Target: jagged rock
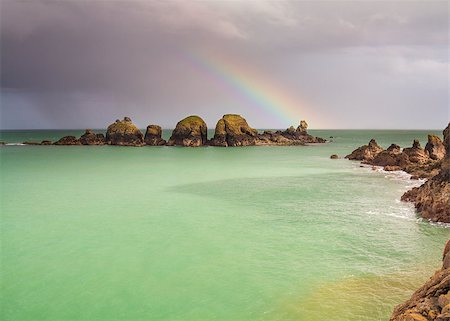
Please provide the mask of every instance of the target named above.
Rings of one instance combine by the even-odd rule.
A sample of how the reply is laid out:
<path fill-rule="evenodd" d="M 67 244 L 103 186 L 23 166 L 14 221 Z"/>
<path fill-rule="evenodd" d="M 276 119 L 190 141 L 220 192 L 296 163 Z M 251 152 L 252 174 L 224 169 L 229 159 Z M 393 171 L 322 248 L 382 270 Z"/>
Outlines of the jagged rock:
<path fill-rule="evenodd" d="M 446 244 L 443 254 L 443 267 L 438 271 L 420 288 L 413 294 L 411 298 L 402 304 L 398 305 L 394 310 L 389 321 L 448 321 L 450 317 L 449 301 L 450 295 L 450 269 L 446 262 L 450 262 L 450 239 Z"/>
<path fill-rule="evenodd" d="M 376 155 L 370 163 L 377 166 L 387 166 L 404 167 L 409 164 L 409 159 L 407 155 L 401 152 L 401 147 L 395 144 L 391 144 L 387 150 L 382 151 Z"/>
<path fill-rule="evenodd" d="M 421 216 L 432 221 L 450 223 L 450 153 L 448 152 L 450 148 L 450 122 L 447 128 L 443 131 L 445 147 L 447 152 L 445 158 L 440 162 L 433 162 L 434 166 L 440 165 L 440 169 L 438 174 L 427 180 L 424 184 L 409 191 L 404 194 L 401 199 L 405 201 L 409 201 L 413 202 Z"/>
<path fill-rule="evenodd" d="M 330 156 L 330 159 L 339 159 L 339 156 L 336 154 L 334 154 Z"/>
<path fill-rule="evenodd" d="M 443 143 L 439 137 L 435 135 L 428 135 L 428 141 L 425 147 L 425 151 L 428 152 L 429 157 L 434 160 L 440 160 L 444 158 L 446 153 L 445 147 Z"/>
<path fill-rule="evenodd" d="M 160 126 L 156 125 L 148 125 L 147 128 L 144 139 L 146 145 L 153 146 L 162 146 L 166 144 L 166 142 L 162 137 L 162 129 Z"/>
<path fill-rule="evenodd" d="M 81 145 L 80 141 L 74 136 L 64 136 L 56 142 L 55 141 L 54 145 Z"/>
<path fill-rule="evenodd" d="M 244 146 L 255 145 L 257 136 L 257 130 L 250 127 L 245 119 L 239 115 L 233 114 L 227 114 L 222 117 L 217 123 L 215 130 L 215 134 L 213 139 L 211 140 L 210 145 L 215 146 L 221 146 L 225 147 L 230 146 Z"/>
<path fill-rule="evenodd" d="M 401 167 L 400 166 L 390 165 L 386 165 L 388 166 L 384 166 L 384 170 L 387 171 L 397 171 L 401 170 Z"/>
<path fill-rule="evenodd" d="M 202 146 L 207 144 L 207 126 L 203 119 L 198 116 L 189 116 L 178 122 L 167 144 L 167 145 L 172 146 L 178 146 L 195 147 Z"/>
<path fill-rule="evenodd" d="M 125 117 L 122 121 L 118 120 L 114 123 L 108 126 L 106 134 L 106 143 L 110 145 L 133 146 L 141 146 L 144 144 L 143 135 L 139 129 L 134 125 L 129 117 Z"/>
<path fill-rule="evenodd" d="M 355 150 L 350 154 L 344 157 L 351 160 L 355 160 L 366 161 L 366 162 L 371 161 L 380 153 L 384 150 L 380 147 L 375 140 L 376 139 L 371 139 L 368 145 L 364 145 L 360 147 Z"/>
<path fill-rule="evenodd" d="M 305 133 L 306 135 L 307 131 L 308 125 L 306 121 L 305 120 L 301 120 L 299 126 L 297 127 L 297 131 L 301 133 Z"/>
<path fill-rule="evenodd" d="M 88 129 L 87 128 L 85 132 L 79 139 L 82 145 L 102 145 L 106 143 L 106 142 L 105 138 L 103 134 L 97 134 L 92 131 L 93 130 Z"/>
<path fill-rule="evenodd" d="M 413 163 L 416 163 L 423 164 L 429 161 L 430 159 L 428 155 L 425 151 L 420 145 L 420 143 L 417 139 L 413 141 L 413 145 L 412 147 L 403 149 L 403 153 L 407 155 L 408 155 L 409 161 Z"/>

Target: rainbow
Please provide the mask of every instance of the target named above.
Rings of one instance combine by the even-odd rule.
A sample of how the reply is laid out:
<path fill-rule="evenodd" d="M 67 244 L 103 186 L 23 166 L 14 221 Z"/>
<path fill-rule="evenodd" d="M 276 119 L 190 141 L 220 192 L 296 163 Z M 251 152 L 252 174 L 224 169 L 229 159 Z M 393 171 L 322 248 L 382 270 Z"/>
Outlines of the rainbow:
<path fill-rule="evenodd" d="M 284 126 L 288 126 L 298 124 L 303 107 L 298 96 L 295 100 L 291 94 L 283 90 L 282 87 L 269 80 L 267 76 L 264 76 L 246 66 L 234 62 L 232 63 L 215 55 L 214 58 L 191 51 L 185 53 L 185 57 L 190 65 L 201 72 L 208 75 L 234 94 L 238 99 L 258 112 L 264 112 L 265 116 L 272 121 L 277 121 L 277 125 Z"/>

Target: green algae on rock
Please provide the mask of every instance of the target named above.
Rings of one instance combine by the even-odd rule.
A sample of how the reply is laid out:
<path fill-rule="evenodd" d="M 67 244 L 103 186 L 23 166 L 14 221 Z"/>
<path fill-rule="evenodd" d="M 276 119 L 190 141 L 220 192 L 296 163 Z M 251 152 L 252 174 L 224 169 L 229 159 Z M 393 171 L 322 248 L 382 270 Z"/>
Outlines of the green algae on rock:
<path fill-rule="evenodd" d="M 194 116 L 189 116 L 178 122 L 167 144 L 169 146 L 175 146 L 196 147 L 203 146 L 207 144 L 207 126 L 203 119 L 198 116 L 192 115 Z"/>
<path fill-rule="evenodd" d="M 108 126 L 106 134 L 106 140 L 107 144 L 111 145 L 132 146 L 140 146 L 144 145 L 143 135 L 139 129 L 134 125 L 129 117 L 125 117 L 122 121 L 117 119 L 116 122 Z"/>

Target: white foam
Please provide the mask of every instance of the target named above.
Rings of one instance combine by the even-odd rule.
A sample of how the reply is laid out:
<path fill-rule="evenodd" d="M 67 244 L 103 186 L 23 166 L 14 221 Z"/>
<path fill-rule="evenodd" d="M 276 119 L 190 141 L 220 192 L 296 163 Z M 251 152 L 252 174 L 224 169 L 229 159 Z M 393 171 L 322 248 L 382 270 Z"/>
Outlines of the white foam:
<path fill-rule="evenodd" d="M 20 143 L 6 143 L 5 146 L 26 146 L 26 144 Z"/>

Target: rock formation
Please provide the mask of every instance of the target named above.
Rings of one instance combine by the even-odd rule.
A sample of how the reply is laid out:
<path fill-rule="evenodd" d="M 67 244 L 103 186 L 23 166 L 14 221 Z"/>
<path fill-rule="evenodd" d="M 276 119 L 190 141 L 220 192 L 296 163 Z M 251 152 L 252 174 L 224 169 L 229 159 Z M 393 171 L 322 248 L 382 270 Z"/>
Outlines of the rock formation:
<path fill-rule="evenodd" d="M 450 223 L 450 123 L 443 132 L 446 155 L 443 161 L 435 163 L 440 165 L 438 174 L 429 179 L 422 185 L 407 192 L 402 196 L 402 200 L 413 202 L 421 216 L 432 221 Z"/>
<path fill-rule="evenodd" d="M 106 140 L 107 144 L 111 145 L 132 146 L 142 146 L 144 143 L 143 135 L 139 129 L 134 125 L 129 117 L 125 117 L 122 121 L 118 120 L 114 123 L 108 126 L 106 136 Z"/>
<path fill-rule="evenodd" d="M 257 137 L 257 130 L 250 127 L 245 119 L 239 115 L 233 114 L 227 114 L 222 117 L 217 123 L 215 130 L 215 134 L 213 138 L 210 142 L 210 145 L 215 146 L 221 146 L 225 147 L 230 146 L 244 146 L 255 145 Z"/>
<path fill-rule="evenodd" d="M 446 153 L 445 147 L 443 143 L 439 137 L 435 135 L 428 135 L 428 141 L 425 147 L 425 150 L 428 154 L 431 159 L 436 160 L 440 160 L 444 158 Z"/>
<path fill-rule="evenodd" d="M 450 240 L 446 243 L 443 255 L 443 264 L 441 269 L 435 272 L 435 274 L 420 288 L 415 292 L 409 300 L 399 305 L 395 308 L 389 321 L 446 321 L 450 320 Z"/>
<path fill-rule="evenodd" d="M 391 144 L 386 151 L 384 150 L 377 154 L 370 163 L 371 164 L 377 166 L 395 166 L 399 168 L 403 168 L 408 164 L 409 160 L 407 155 L 402 153 L 400 146 L 395 144 Z"/>
<path fill-rule="evenodd" d="M 308 143 L 324 143 L 327 141 L 322 138 L 312 136 L 307 133 L 307 125 L 306 121 L 302 120 L 296 130 L 293 125 L 284 131 L 265 131 L 257 136 L 256 145 L 304 145 Z"/>
<path fill-rule="evenodd" d="M 375 140 L 376 139 L 371 139 L 368 145 L 364 145 L 360 147 L 355 150 L 350 154 L 344 157 L 351 160 L 356 160 L 369 162 L 373 160 L 377 155 L 383 151 L 383 148 L 380 147 Z"/>
<path fill-rule="evenodd" d="M 207 126 L 203 119 L 198 116 L 190 116 L 178 122 L 167 144 L 167 145 L 172 146 L 178 146 L 195 147 L 202 146 L 207 144 Z"/>
<path fill-rule="evenodd" d="M 74 136 L 65 136 L 63 137 L 54 143 L 54 145 L 81 145 L 81 142 Z"/>
<path fill-rule="evenodd" d="M 97 134 L 92 131 L 93 130 L 87 129 L 86 129 L 85 133 L 80 137 L 79 141 L 80 141 L 82 145 L 102 145 L 106 143 L 106 142 L 105 138 L 103 134 Z"/>
<path fill-rule="evenodd" d="M 148 125 L 147 128 L 144 139 L 146 145 L 153 146 L 162 146 L 166 144 L 166 142 L 162 137 L 162 129 L 160 126 L 156 125 Z"/>
<path fill-rule="evenodd" d="M 404 148 L 402 152 L 409 156 L 408 157 L 410 162 L 413 163 L 423 164 L 429 162 L 429 159 L 430 160 L 428 155 L 425 151 L 420 145 L 420 143 L 417 139 L 413 141 L 413 146 L 409 148 Z"/>

